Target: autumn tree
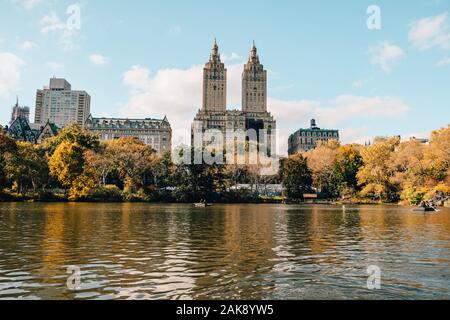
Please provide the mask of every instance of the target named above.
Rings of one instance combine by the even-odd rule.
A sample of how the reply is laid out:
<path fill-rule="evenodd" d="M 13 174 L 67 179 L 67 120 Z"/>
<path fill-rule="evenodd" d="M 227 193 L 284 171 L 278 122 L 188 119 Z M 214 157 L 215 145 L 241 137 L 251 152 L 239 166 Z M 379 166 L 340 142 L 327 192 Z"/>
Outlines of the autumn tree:
<path fill-rule="evenodd" d="M 430 142 L 428 148 L 426 148 L 424 155 L 424 163 L 427 173 L 430 178 L 434 179 L 436 183 L 446 180 L 449 176 L 450 164 L 450 125 L 448 127 L 440 130 L 434 131 L 431 136 Z"/>
<path fill-rule="evenodd" d="M 361 194 L 364 197 L 370 197 L 376 200 L 395 200 L 397 193 L 396 186 L 390 182 L 394 172 L 390 164 L 391 156 L 400 143 L 400 137 L 392 137 L 394 138 L 381 139 L 371 146 L 364 148 L 361 152 L 361 154 L 364 164 L 357 174 L 359 185 L 363 187 Z"/>
<path fill-rule="evenodd" d="M 421 202 L 425 193 L 424 188 L 426 178 L 423 164 L 424 152 L 427 147 L 417 140 L 412 140 L 400 143 L 400 144 L 392 154 L 388 165 L 389 169 L 392 173 L 390 180 L 393 185 L 398 185 L 400 188 L 400 198 L 411 204 L 417 204 Z"/>
<path fill-rule="evenodd" d="M 157 160 L 156 152 L 149 146 L 137 139 L 131 138 L 123 138 L 111 141 L 106 143 L 107 152 L 112 156 L 113 162 L 113 168 L 119 175 L 123 179 L 126 192 L 133 193 L 146 186 L 153 185 L 155 181 L 155 167 Z"/>
<path fill-rule="evenodd" d="M 50 174 L 58 179 L 59 182 L 64 186 L 70 188 L 75 180 L 79 176 L 83 173 L 84 167 L 84 152 L 85 150 L 82 146 L 75 142 L 64 141 L 60 144 L 59 144 L 49 160 L 49 164 Z"/>
<path fill-rule="evenodd" d="M 99 139 L 97 136 L 90 133 L 77 124 L 73 124 L 65 128 L 60 131 L 57 136 L 50 138 L 46 139 L 43 144 L 44 148 L 48 149 L 51 155 L 61 143 L 66 142 L 78 144 L 78 145 L 86 150 L 97 150 L 100 145 Z"/>
<path fill-rule="evenodd" d="M 330 181 L 332 177 L 335 164 L 338 152 L 339 142 L 332 140 L 325 143 L 320 143 L 316 148 L 305 153 L 305 157 L 307 158 L 308 166 L 312 173 L 313 181 L 313 185 L 318 192 L 329 193 L 329 189 Z"/>
<path fill-rule="evenodd" d="M 48 139 L 44 142 L 43 147 L 48 150 L 49 158 L 49 168 L 51 176 L 55 177 L 65 188 L 69 189 L 69 198 L 73 200 L 77 200 L 86 196 L 88 192 L 95 184 L 98 172 L 86 166 L 86 159 L 85 155 L 87 151 L 98 151 L 100 144 L 98 138 L 77 125 L 72 125 L 62 130 L 56 137 Z"/>

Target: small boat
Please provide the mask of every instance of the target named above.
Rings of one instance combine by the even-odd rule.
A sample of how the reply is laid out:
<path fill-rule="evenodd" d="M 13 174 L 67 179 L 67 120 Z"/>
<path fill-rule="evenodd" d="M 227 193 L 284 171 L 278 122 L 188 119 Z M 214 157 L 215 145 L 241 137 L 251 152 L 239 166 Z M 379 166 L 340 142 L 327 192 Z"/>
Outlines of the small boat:
<path fill-rule="evenodd" d="M 194 206 L 198 208 L 203 208 L 212 206 L 212 204 L 202 203 L 195 203 Z"/>
<path fill-rule="evenodd" d="M 433 207 L 418 207 L 413 209 L 414 212 L 436 212 L 437 210 Z"/>

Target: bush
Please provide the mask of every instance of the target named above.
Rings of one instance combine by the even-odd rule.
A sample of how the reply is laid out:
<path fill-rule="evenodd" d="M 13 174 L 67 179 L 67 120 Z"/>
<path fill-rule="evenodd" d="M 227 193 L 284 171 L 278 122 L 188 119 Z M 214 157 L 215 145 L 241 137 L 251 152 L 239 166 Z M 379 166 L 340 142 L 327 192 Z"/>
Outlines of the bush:
<path fill-rule="evenodd" d="M 427 189 L 422 187 L 420 188 L 412 187 L 408 187 L 403 190 L 401 194 L 401 198 L 402 202 L 403 204 L 403 202 L 408 205 L 417 205 L 421 203 L 424 199 L 426 192 L 427 194 Z"/>
<path fill-rule="evenodd" d="M 113 185 L 107 185 L 103 187 L 98 187 L 93 190 L 92 194 L 89 198 L 92 200 L 97 201 L 114 201 L 119 202 L 123 200 L 122 192 L 117 186 Z"/>

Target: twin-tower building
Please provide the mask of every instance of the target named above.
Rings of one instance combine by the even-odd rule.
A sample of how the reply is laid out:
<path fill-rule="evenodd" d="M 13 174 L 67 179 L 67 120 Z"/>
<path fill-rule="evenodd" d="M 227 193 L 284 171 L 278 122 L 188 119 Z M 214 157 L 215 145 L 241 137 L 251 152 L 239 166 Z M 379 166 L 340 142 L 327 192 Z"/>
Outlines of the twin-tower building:
<path fill-rule="evenodd" d="M 236 131 L 238 130 L 247 131 L 252 129 L 258 133 L 258 140 L 266 139 L 259 134 L 264 131 L 269 140 L 272 133 L 276 128 L 276 122 L 273 117 L 267 110 L 267 73 L 260 61 L 257 49 L 254 42 L 251 50 L 247 62 L 244 66 L 242 77 L 242 110 L 227 110 L 227 70 L 221 59 L 219 52 L 219 48 L 216 41 L 214 41 L 209 60 L 205 65 L 203 72 L 203 103 L 194 120 L 192 128 L 192 143 L 194 146 L 194 138 L 195 134 L 199 134 L 211 129 L 216 129 L 221 131 L 225 135 L 227 131 Z M 270 145 L 271 141 L 265 141 Z"/>

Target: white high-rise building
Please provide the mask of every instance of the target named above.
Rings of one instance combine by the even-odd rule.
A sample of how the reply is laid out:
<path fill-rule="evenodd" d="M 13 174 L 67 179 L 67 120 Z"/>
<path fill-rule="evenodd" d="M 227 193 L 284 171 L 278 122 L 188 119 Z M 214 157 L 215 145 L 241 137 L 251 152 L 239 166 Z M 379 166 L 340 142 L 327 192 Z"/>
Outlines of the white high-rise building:
<path fill-rule="evenodd" d="M 51 78 L 49 88 L 45 87 L 41 90 L 37 90 L 36 99 L 35 120 L 35 124 L 45 125 L 48 121 L 55 124 L 60 128 L 66 127 L 71 124 L 77 124 L 84 127 L 86 121 L 90 114 L 90 97 L 88 93 L 84 91 L 75 91 L 71 89 L 71 84 L 64 79 Z"/>

